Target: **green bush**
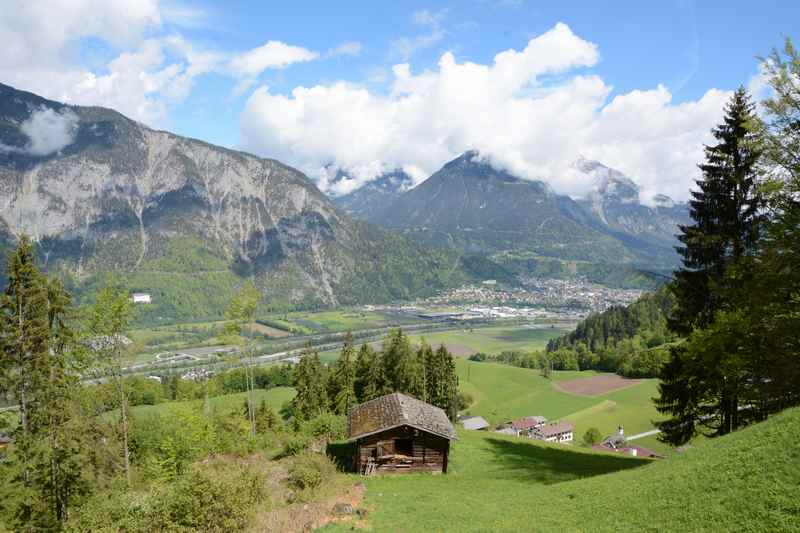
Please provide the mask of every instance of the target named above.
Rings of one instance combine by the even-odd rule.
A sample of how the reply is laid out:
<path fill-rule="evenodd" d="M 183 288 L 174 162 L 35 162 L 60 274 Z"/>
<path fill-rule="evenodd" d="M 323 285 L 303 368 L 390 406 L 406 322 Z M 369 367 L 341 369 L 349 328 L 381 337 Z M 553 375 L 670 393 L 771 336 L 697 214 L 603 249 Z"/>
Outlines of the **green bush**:
<path fill-rule="evenodd" d="M 313 490 L 320 486 L 322 482 L 335 474 L 335 467 L 327 457 L 323 455 L 314 453 L 304 453 L 296 458 L 289 471 L 289 482 L 292 487 L 298 490 Z"/>
<path fill-rule="evenodd" d="M 316 439 L 339 440 L 346 438 L 347 426 L 346 417 L 332 414 L 333 413 L 323 413 L 303 423 L 301 428 L 302 432 Z"/>
<path fill-rule="evenodd" d="M 158 531 L 233 531 L 245 528 L 256 505 L 264 501 L 265 495 L 263 477 L 242 466 L 220 461 L 219 464 L 196 466 L 171 484 L 154 486 L 148 491 L 127 491 L 122 488 L 99 494 L 76 511 L 65 529 L 72 532 L 124 531 L 131 533 Z"/>
<path fill-rule="evenodd" d="M 282 450 L 281 455 L 285 457 L 297 455 L 306 450 L 307 450 L 311 443 L 310 438 L 305 435 L 299 434 L 289 438 L 285 443 Z"/>

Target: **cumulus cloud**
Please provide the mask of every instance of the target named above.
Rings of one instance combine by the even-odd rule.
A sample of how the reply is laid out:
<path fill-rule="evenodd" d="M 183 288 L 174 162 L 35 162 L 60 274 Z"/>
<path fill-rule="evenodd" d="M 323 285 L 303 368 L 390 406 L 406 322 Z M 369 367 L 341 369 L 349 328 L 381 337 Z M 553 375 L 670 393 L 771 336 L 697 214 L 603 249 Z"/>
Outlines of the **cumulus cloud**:
<path fill-rule="evenodd" d="M 0 60 L 0 78 L 5 83 L 57 100 L 74 104 L 111 107 L 135 119 L 156 127 L 167 127 L 169 108 L 187 97 L 199 76 L 214 72 L 237 79 L 241 91 L 250 86 L 265 69 L 282 68 L 299 61 L 307 61 L 320 56 L 316 52 L 270 40 L 263 46 L 242 53 L 207 50 L 181 36 L 179 29 L 201 27 L 208 22 L 207 13 L 201 9 L 175 1 L 161 3 L 157 0 L 53 0 L 46 2 L 32 2 L 25 0 L 9 0 L 0 19 L 0 40 L 4 47 Z M 81 47 L 89 39 L 103 43 L 88 60 L 80 55 L 86 51 Z M 353 53 L 354 48 L 351 42 L 341 53 Z"/>
<path fill-rule="evenodd" d="M 29 118 L 22 122 L 19 126 L 20 131 L 30 140 L 24 147 L 16 147 L 0 144 L 0 151 L 24 153 L 36 156 L 46 156 L 60 151 L 74 141 L 79 120 L 77 116 L 66 107 L 61 112 L 48 108 L 43 107 L 32 112 Z"/>
<path fill-rule="evenodd" d="M 708 131 L 721 117 L 728 92 L 711 89 L 698 100 L 674 105 L 670 91 L 664 86 L 617 95 L 608 100 L 613 88 L 585 70 L 600 61 L 598 46 L 575 35 L 567 25 L 561 23 L 527 43 L 523 49 L 500 51 L 489 65 L 457 60 L 451 52 L 442 55 L 435 69 L 414 73 L 408 63 L 395 64 L 390 94 L 374 92 L 364 87 L 342 81 L 310 87 L 297 87 L 288 95 L 273 93 L 268 86 L 260 86 L 249 98 L 241 118 L 241 140 L 245 148 L 288 161 L 319 177 L 319 169 L 331 164 L 348 169 L 359 186 L 384 171 L 396 168 L 414 168 L 414 178 L 418 181 L 468 149 L 476 149 L 494 164 L 527 179 L 539 179 L 549 182 L 557 191 L 575 196 L 584 194 L 592 187 L 591 178 L 570 166 L 580 154 L 625 172 L 641 185 L 644 200 L 658 192 L 684 199 L 697 174 L 696 164 L 702 157 L 702 144 L 710 140 Z"/>

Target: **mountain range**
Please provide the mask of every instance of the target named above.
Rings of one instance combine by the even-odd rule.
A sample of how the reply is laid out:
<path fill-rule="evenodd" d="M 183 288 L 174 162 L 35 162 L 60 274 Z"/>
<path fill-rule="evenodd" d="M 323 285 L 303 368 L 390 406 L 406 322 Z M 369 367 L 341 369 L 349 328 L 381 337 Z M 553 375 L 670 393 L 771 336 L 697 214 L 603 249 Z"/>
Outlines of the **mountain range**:
<path fill-rule="evenodd" d="M 252 277 L 263 290 L 270 308 L 309 307 L 408 298 L 469 279 L 455 254 L 423 247 L 398 234 L 355 219 L 342 212 L 304 174 L 284 164 L 147 127 L 111 110 L 97 107 L 69 106 L 0 84 L 0 246 L 10 247 L 23 232 L 35 238 L 44 268 L 60 275 L 74 294 L 89 294 L 112 272 L 130 290 L 152 293 L 154 305 L 141 309 L 145 321 L 221 316 L 224 303 L 244 278 Z"/>
<path fill-rule="evenodd" d="M 418 241 L 458 250 L 464 253 L 484 255 L 519 272 L 536 269 L 539 264 L 557 261 L 577 264 L 596 263 L 615 264 L 666 272 L 675 266 L 677 258 L 674 248 L 679 225 L 688 223 L 688 206 L 660 195 L 655 198 L 653 207 L 640 202 L 640 188 L 627 176 L 596 161 L 580 159 L 572 165 L 575 169 L 588 175 L 594 185 L 590 193 L 578 199 L 556 193 L 546 182 L 522 179 L 494 166 L 475 151 L 468 151 L 452 161 L 414 188 L 392 187 L 393 183 L 407 183 L 410 178 L 387 181 L 380 178 L 349 194 L 333 199 L 356 216 L 403 232 Z"/>

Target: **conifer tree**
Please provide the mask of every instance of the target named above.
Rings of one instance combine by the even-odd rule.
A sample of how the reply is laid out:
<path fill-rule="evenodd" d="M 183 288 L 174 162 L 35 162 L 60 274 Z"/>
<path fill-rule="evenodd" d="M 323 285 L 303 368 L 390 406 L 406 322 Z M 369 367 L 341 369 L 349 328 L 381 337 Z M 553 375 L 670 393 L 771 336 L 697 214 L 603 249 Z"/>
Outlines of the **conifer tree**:
<path fill-rule="evenodd" d="M 331 375 L 332 387 L 330 398 L 333 412 L 340 415 L 346 415 L 351 407 L 356 404 L 355 385 L 355 372 L 354 351 L 352 335 L 348 332 L 346 335 L 344 343 L 338 360 Z"/>
<path fill-rule="evenodd" d="M 391 391 L 404 391 L 408 389 L 409 384 L 409 380 L 413 372 L 413 352 L 409 338 L 400 328 L 389 334 L 383 343 L 383 351 L 382 358 L 384 365 L 384 369 L 388 385 Z"/>
<path fill-rule="evenodd" d="M 731 275 L 735 266 L 756 252 L 762 221 L 763 200 L 757 189 L 758 182 L 757 165 L 761 151 L 755 130 L 757 121 L 746 91 L 740 87 L 728 103 L 723 123 L 711 131 L 718 143 L 705 149 L 706 161 L 700 167 L 704 177 L 696 183 L 699 190 L 693 191 L 690 211 L 694 224 L 681 227 L 679 252 L 683 258 L 683 268 L 676 272 L 672 288 L 677 304 L 669 321 L 670 328 L 678 334 L 691 335 L 693 331 L 711 326 L 719 313 L 730 307 L 743 283 L 741 275 Z M 695 434 L 699 425 L 709 428 L 712 436 L 732 432 L 740 425 L 739 406 L 745 383 L 745 360 L 738 355 L 706 351 L 701 342 L 689 342 L 671 349 L 670 362 L 663 367 L 656 405 L 659 411 L 672 417 L 660 424 L 662 441 L 681 445 Z"/>
<path fill-rule="evenodd" d="M 385 368 L 386 368 L 383 354 L 379 352 L 373 352 L 373 356 L 370 360 L 370 364 L 367 372 L 362 401 L 368 401 L 393 392 L 386 375 Z"/>
<path fill-rule="evenodd" d="M 325 370 L 319 358 L 318 353 L 307 346 L 301 354 L 299 363 L 296 365 L 294 377 L 294 386 L 297 392 L 292 402 L 296 418 L 300 420 L 307 420 L 328 411 L 328 393 L 326 389 L 326 379 Z"/>
<path fill-rule="evenodd" d="M 36 267 L 33 246 L 27 237 L 23 235 L 15 252 L 10 256 L 7 269 L 9 277 L 6 291 L 0 300 L 0 394 L 8 394 L 19 403 L 20 418 L 18 427 L 13 431 L 14 441 L 10 457 L 17 474 L 6 482 L 14 484 L 19 498 L 15 511 L 19 530 L 53 530 L 67 520 L 73 500 L 89 490 L 90 463 L 88 433 L 84 419 L 75 407 L 78 387 L 78 370 L 74 356 L 74 335 L 67 323 L 71 300 L 59 281 L 49 281 Z"/>
<path fill-rule="evenodd" d="M 374 351 L 368 344 L 364 343 L 359 349 L 355 364 L 355 373 L 354 390 L 358 402 L 365 402 L 365 392 L 368 382 L 368 375 L 375 355 Z"/>

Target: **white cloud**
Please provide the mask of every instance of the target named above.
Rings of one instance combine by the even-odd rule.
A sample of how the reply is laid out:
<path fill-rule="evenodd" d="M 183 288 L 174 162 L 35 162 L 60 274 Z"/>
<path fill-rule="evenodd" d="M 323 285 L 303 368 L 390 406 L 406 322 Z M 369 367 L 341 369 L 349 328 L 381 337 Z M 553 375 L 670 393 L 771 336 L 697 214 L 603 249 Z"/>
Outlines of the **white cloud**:
<path fill-rule="evenodd" d="M 318 58 L 316 52 L 274 41 L 253 50 L 237 54 L 204 50 L 177 33 L 177 28 L 202 26 L 209 20 L 206 11 L 175 1 L 161 3 L 157 0 L 53 0 L 46 2 L 33 2 L 26 0 L 11 0 L 3 5 L 3 15 L 0 19 L 0 40 L 4 48 L 0 58 L 0 79 L 17 88 L 31 91 L 48 98 L 75 104 L 111 107 L 135 119 L 157 127 L 167 127 L 169 107 L 184 100 L 190 93 L 198 76 L 214 71 L 237 78 L 240 90 L 249 87 L 264 69 L 283 68 L 293 63 Z M 87 39 L 102 43 L 91 55 L 93 64 L 87 64 L 83 56 Z M 354 48 L 351 42 L 342 52 L 353 53 Z"/>
<path fill-rule="evenodd" d="M 329 52 L 325 55 L 329 57 L 342 56 L 342 55 L 349 56 L 356 56 L 360 55 L 363 46 L 361 42 L 357 41 L 349 41 L 342 44 L 328 51 Z"/>
<path fill-rule="evenodd" d="M 79 119 L 73 112 L 66 108 L 59 112 L 49 108 L 43 107 L 32 112 L 30 117 L 19 125 L 20 131 L 29 138 L 29 142 L 23 147 L 13 147 L 0 143 L 0 151 L 24 153 L 36 156 L 45 156 L 60 151 L 74 141 Z"/>
<path fill-rule="evenodd" d="M 414 53 L 420 50 L 431 47 L 439 42 L 445 37 L 446 33 L 441 24 L 441 22 L 446 14 L 444 10 L 437 13 L 433 13 L 427 10 L 422 10 L 414 12 L 412 17 L 415 24 L 428 27 L 430 32 L 412 37 L 403 37 L 393 41 L 391 45 L 392 52 L 404 61 L 408 61 Z"/>
<path fill-rule="evenodd" d="M 698 173 L 695 165 L 702 159 L 702 144 L 709 141 L 709 130 L 721 117 L 728 92 L 711 89 L 697 101 L 673 104 L 670 92 L 664 86 L 617 95 L 609 101 L 612 88 L 597 76 L 577 71 L 600 61 L 597 46 L 578 37 L 564 23 L 559 25 L 530 41 L 523 50 L 508 50 L 497 54 L 491 64 L 460 62 L 449 52 L 442 55 L 436 69 L 413 74 L 410 64 L 394 65 L 391 94 L 385 95 L 345 82 L 295 88 L 289 95 L 273 94 L 267 86 L 259 87 L 248 100 L 241 118 L 241 141 L 245 148 L 295 164 L 313 175 L 330 162 L 347 169 L 360 184 L 377 175 L 368 169 L 415 168 L 415 180 L 438 170 L 442 164 L 469 149 L 477 149 L 494 163 L 528 179 L 544 179 L 560 192 L 577 195 L 589 190 L 586 176 L 570 170 L 570 164 L 581 154 L 627 173 L 642 186 L 645 199 L 658 191 L 683 200 Z"/>

